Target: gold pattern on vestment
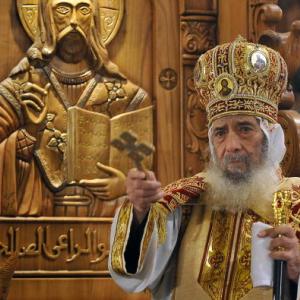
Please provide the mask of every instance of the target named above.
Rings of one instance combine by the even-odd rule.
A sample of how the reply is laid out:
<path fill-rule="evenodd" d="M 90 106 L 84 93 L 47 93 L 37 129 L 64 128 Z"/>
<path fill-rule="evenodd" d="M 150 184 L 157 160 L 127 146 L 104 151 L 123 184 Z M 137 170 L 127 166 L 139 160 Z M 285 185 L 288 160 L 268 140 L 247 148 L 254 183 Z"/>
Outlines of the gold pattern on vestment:
<path fill-rule="evenodd" d="M 218 211 L 212 213 L 210 233 L 208 235 L 208 239 L 205 253 L 203 257 L 202 264 L 198 281 L 202 287 L 212 299 L 223 299 L 223 295 L 225 291 L 225 285 L 230 256 L 232 249 L 232 245 L 236 218 L 234 214 Z"/>
<path fill-rule="evenodd" d="M 153 207 L 153 204 L 150 210 L 148 218 L 144 232 L 143 237 L 141 242 L 139 259 L 138 264 L 137 270 L 138 270 L 142 267 L 144 260 L 149 244 L 155 225 L 155 215 Z"/>
<path fill-rule="evenodd" d="M 112 247 L 111 253 L 112 261 L 112 268 L 117 272 L 121 274 L 127 274 L 124 255 L 126 248 L 129 236 L 131 224 L 133 216 L 132 210 L 133 206 L 129 201 L 125 201 L 120 210 L 116 226 L 116 230 L 115 237 Z M 166 237 L 166 226 L 167 210 L 158 203 L 154 203 L 151 207 L 145 227 L 144 232 L 141 243 L 139 259 L 137 269 L 138 271 L 142 267 L 149 244 L 155 227 L 158 235 L 158 239 L 160 244 L 164 242 Z"/>
<path fill-rule="evenodd" d="M 283 190 L 279 191 L 274 194 L 273 205 L 275 225 L 288 224 L 292 226 L 296 233 L 299 240 L 300 238 L 300 186 L 293 185 L 291 189 L 287 190 Z"/>
<path fill-rule="evenodd" d="M 238 235 L 239 237 L 237 243 L 236 253 L 236 258 L 234 262 L 233 270 L 231 276 L 230 285 L 228 291 L 228 297 L 225 299 L 238 300 L 244 297 L 252 288 L 252 283 L 250 271 L 251 261 L 251 230 L 253 222 L 261 221 L 265 223 L 267 222 L 261 219 L 258 215 L 251 211 L 247 211 L 242 217 Z"/>
<path fill-rule="evenodd" d="M 165 197 L 158 202 L 162 205 L 168 210 L 172 212 L 178 207 L 186 203 L 192 199 L 198 198 L 201 192 L 205 191 L 206 184 L 201 176 L 196 175 L 189 178 L 183 178 L 172 183 L 164 188 Z"/>
<path fill-rule="evenodd" d="M 280 225 L 289 223 L 290 219 L 291 212 L 292 198 L 292 191 L 288 190 L 284 190 L 286 191 L 279 191 L 275 193 L 274 192 L 273 206 L 275 223 L 276 225 Z"/>
<path fill-rule="evenodd" d="M 227 299 L 236 300 L 242 299 L 252 288 L 252 283 L 250 274 L 251 256 L 251 228 L 253 223 L 258 221 L 267 222 L 253 212 L 249 210 L 239 217 L 238 214 L 218 211 L 213 212 L 210 225 L 210 229 L 208 233 L 206 248 L 203 258 L 198 281 L 201 286 L 213 300 L 223 300 Z M 236 234 L 237 240 L 233 241 Z"/>
<path fill-rule="evenodd" d="M 115 238 L 111 247 L 111 258 L 112 268 L 117 272 L 121 274 L 127 274 L 126 269 L 125 261 L 124 259 L 124 255 L 126 248 L 129 235 L 130 228 L 131 222 L 133 215 L 132 210 L 133 206 L 129 201 L 125 201 L 120 209 L 120 210 L 116 226 Z"/>

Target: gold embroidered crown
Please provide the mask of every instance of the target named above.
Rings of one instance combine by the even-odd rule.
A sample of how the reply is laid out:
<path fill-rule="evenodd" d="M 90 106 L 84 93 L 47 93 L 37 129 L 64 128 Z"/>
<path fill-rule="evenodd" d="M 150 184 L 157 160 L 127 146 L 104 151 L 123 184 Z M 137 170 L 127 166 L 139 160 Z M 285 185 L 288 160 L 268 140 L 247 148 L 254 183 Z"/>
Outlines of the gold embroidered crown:
<path fill-rule="evenodd" d="M 265 118 L 273 123 L 277 121 L 278 106 L 282 93 L 285 91 L 287 82 L 287 67 L 285 62 L 278 52 L 265 46 L 248 42 L 239 36 L 234 42 L 220 45 L 208 51 L 199 57 L 194 72 L 194 76 L 195 86 L 199 94 L 201 103 L 206 107 L 209 126 L 216 119 L 226 115 L 243 114 L 258 116 Z"/>

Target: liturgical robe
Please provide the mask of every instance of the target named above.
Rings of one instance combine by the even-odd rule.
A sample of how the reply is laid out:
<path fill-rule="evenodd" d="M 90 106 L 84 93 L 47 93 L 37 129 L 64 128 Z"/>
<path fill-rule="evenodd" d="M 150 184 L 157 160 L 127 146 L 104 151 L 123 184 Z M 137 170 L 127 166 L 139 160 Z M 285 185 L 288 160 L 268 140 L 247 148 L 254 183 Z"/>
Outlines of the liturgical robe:
<path fill-rule="evenodd" d="M 253 288 L 250 274 L 251 258 L 251 227 L 254 222 L 260 221 L 265 223 L 274 224 L 274 215 L 271 201 L 259 207 L 250 207 L 247 211 L 236 213 L 212 209 L 203 203 L 209 203 L 209 199 L 205 199 L 206 195 L 205 191 L 208 184 L 205 180 L 205 173 L 201 173 L 193 177 L 180 180 L 166 187 L 164 198 L 152 206 L 142 229 L 141 242 L 137 251 L 138 260 L 136 270 L 132 271 L 129 266 L 128 258 L 130 254 L 126 255 L 133 232 L 133 205 L 128 201 L 118 210 L 112 226 L 111 237 L 111 251 L 109 259 L 109 266 L 113 279 L 124 289 L 130 292 L 140 292 L 146 290 L 151 290 L 153 300 L 180 300 L 184 299 L 219 300 L 231 299 L 258 300 L 272 300 L 272 287 Z M 300 178 L 284 178 L 278 187 L 278 191 L 290 191 L 293 195 L 292 200 L 290 220 L 299 238 Z M 183 230 L 185 205 L 192 199 L 197 199 L 197 204 L 193 200 L 192 212 L 185 230 Z M 297 290 L 296 282 L 294 286 L 295 294 Z"/>

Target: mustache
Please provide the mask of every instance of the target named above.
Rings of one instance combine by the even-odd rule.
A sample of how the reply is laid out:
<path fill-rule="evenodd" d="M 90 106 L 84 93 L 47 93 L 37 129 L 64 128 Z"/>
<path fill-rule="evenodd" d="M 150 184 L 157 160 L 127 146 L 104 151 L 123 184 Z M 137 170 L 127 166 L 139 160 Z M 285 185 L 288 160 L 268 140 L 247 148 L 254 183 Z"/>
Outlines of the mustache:
<path fill-rule="evenodd" d="M 225 169 L 224 172 L 225 177 L 231 181 L 232 182 L 238 183 L 247 181 L 249 179 L 251 172 L 251 159 L 249 155 L 236 153 L 237 154 L 228 154 L 225 156 L 223 161 Z M 239 170 L 231 171 L 227 168 L 230 163 L 234 163 L 236 162 L 240 162 L 245 164 L 246 168 L 246 169 L 243 173 Z"/>
<path fill-rule="evenodd" d="M 228 154 L 224 157 L 224 161 L 223 161 L 225 166 L 229 164 L 229 163 L 236 162 L 242 162 L 248 164 L 246 165 L 250 164 L 251 158 L 250 160 L 250 156 L 246 154 L 234 153 L 232 154 Z"/>
<path fill-rule="evenodd" d="M 57 41 L 59 41 L 69 34 L 72 33 L 79 33 L 86 41 L 87 39 L 87 37 L 83 30 L 78 26 L 75 28 L 69 25 L 60 32 L 59 33 L 57 37 Z"/>

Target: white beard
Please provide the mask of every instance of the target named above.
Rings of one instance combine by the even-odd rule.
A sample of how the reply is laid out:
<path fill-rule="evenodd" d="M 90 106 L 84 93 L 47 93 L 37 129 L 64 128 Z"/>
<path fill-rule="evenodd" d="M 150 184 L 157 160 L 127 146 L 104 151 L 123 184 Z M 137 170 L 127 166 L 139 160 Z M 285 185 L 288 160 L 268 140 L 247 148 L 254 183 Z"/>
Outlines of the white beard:
<path fill-rule="evenodd" d="M 219 167 L 214 164 L 211 164 L 206 173 L 206 180 L 208 184 L 208 192 L 205 200 L 206 204 L 216 210 L 223 210 L 221 209 L 229 210 L 234 212 L 246 210 L 248 208 L 263 205 L 263 202 L 271 203 L 273 198 L 273 193 L 276 192 L 280 180 L 276 169 L 267 162 L 263 166 L 255 168 L 247 178 L 247 179 L 237 182 L 235 182 L 227 178 Z"/>

